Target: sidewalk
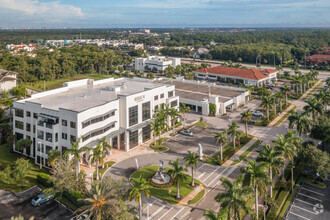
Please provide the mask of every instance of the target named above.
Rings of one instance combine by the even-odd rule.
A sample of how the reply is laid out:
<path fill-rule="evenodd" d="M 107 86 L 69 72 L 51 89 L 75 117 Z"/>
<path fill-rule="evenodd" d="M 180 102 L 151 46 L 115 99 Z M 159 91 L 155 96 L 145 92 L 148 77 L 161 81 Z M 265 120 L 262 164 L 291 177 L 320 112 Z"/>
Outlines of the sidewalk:
<path fill-rule="evenodd" d="M 230 158 L 221 166 L 230 166 L 234 161 L 238 160 L 241 155 L 249 148 L 259 139 L 256 138 L 254 138 L 250 140 L 246 145 L 239 150 Z"/>
<path fill-rule="evenodd" d="M 196 197 L 200 192 L 204 190 L 204 188 L 202 184 L 198 185 L 200 186 L 196 186 L 196 188 L 192 191 L 184 198 L 178 203 L 176 204 L 179 205 L 188 205 L 189 201 L 190 201 Z"/>

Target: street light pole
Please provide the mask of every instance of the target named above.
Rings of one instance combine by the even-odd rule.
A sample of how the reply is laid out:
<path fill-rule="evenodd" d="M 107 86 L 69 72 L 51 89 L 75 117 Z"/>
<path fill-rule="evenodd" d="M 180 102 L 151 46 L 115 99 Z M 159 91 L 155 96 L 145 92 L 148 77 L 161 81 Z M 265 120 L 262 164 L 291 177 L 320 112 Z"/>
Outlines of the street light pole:
<path fill-rule="evenodd" d="M 149 220 L 149 207 L 153 206 L 152 205 L 152 203 L 147 203 L 147 220 Z"/>

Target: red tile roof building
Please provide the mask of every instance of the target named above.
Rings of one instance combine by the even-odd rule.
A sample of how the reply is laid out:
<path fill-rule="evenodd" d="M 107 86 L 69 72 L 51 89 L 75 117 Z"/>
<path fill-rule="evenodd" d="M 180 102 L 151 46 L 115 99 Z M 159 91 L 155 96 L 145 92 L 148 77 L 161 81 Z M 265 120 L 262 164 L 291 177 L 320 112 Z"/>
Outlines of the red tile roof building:
<path fill-rule="evenodd" d="M 319 64 L 327 62 L 329 65 L 330 63 L 330 55 L 322 55 L 316 54 L 314 55 L 308 56 L 304 58 L 307 63 L 314 64 Z"/>
<path fill-rule="evenodd" d="M 277 70 L 269 69 L 259 69 L 255 68 L 247 69 L 230 67 L 220 66 L 214 66 L 216 67 L 206 68 L 200 69 L 195 71 L 195 77 L 198 79 L 205 79 L 222 82 L 233 83 L 237 84 L 241 83 L 247 85 L 249 84 L 258 85 L 269 83 L 277 80 Z"/>

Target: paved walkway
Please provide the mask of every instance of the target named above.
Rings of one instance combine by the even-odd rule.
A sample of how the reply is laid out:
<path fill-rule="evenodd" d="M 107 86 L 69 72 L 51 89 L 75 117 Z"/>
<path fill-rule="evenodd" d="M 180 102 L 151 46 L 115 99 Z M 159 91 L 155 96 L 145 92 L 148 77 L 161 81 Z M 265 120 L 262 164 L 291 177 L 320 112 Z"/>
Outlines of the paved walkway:
<path fill-rule="evenodd" d="M 238 160 L 241 155 L 249 148 L 259 139 L 256 138 L 251 139 L 245 146 L 244 146 L 239 150 L 222 165 L 223 166 L 230 166 L 234 161 Z"/>
<path fill-rule="evenodd" d="M 196 187 L 192 192 L 191 192 L 176 205 L 187 205 L 189 202 L 190 201 L 196 197 L 200 192 L 204 190 L 204 188 L 202 184 L 201 184 L 197 186 Z"/>

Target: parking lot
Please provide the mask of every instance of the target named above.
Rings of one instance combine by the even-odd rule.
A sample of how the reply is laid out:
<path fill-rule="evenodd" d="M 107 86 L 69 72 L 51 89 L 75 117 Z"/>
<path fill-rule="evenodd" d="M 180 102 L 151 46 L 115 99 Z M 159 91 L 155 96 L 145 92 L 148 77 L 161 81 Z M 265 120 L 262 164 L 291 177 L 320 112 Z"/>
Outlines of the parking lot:
<path fill-rule="evenodd" d="M 329 199 L 330 193 L 327 188 L 323 189 L 318 188 L 307 184 L 303 184 L 298 190 L 295 197 L 293 201 L 290 205 L 287 211 L 286 215 L 284 219 L 291 220 L 321 220 L 330 219 L 330 214 L 329 207 L 330 197 Z"/>
<path fill-rule="evenodd" d="M 41 189 L 37 187 L 34 187 L 22 193 L 15 194 L 10 192 L 2 191 L 0 195 L 0 219 L 8 219 L 10 220 L 12 216 L 18 216 L 20 215 L 24 217 L 24 219 L 28 219 L 33 216 L 35 220 L 55 220 L 59 219 L 64 220 L 72 218 L 73 213 L 64 206 L 55 200 L 54 199 L 43 204 L 37 207 L 32 206 L 31 202 L 32 198 L 33 198 L 41 193 Z"/>

